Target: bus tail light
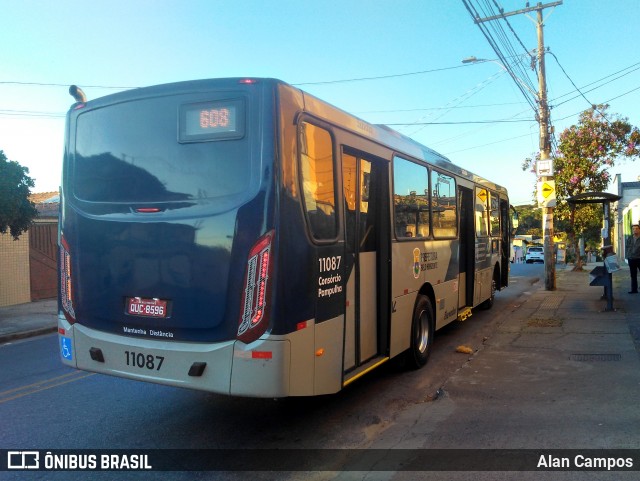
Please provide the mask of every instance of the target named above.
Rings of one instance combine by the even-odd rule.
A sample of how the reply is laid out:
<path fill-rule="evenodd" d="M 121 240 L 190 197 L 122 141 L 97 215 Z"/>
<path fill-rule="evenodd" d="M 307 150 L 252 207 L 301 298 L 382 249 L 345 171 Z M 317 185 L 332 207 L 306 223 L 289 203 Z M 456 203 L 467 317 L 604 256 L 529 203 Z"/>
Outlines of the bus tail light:
<path fill-rule="evenodd" d="M 267 329 L 269 314 L 269 307 L 270 277 L 272 269 L 272 240 L 275 232 L 271 231 L 259 239 L 249 252 L 246 268 L 244 286 L 237 338 L 245 343 L 249 343 L 260 337 Z"/>
<path fill-rule="evenodd" d="M 69 247 L 63 236 L 61 236 L 60 249 L 59 269 L 60 275 L 60 293 L 61 303 L 67 320 L 72 324 L 76 321 L 75 313 L 73 305 L 72 286 L 72 278 L 71 259 L 69 251 Z"/>

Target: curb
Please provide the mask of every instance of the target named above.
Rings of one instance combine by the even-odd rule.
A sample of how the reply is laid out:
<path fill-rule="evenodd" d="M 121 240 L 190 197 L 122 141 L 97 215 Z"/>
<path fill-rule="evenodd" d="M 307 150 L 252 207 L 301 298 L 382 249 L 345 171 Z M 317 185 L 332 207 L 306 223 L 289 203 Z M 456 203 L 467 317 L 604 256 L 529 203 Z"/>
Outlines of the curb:
<path fill-rule="evenodd" d="M 50 326 L 26 331 L 9 333 L 0 335 L 0 344 L 16 340 L 24 339 L 41 335 L 46 334 L 52 333 L 57 331 L 57 326 Z"/>

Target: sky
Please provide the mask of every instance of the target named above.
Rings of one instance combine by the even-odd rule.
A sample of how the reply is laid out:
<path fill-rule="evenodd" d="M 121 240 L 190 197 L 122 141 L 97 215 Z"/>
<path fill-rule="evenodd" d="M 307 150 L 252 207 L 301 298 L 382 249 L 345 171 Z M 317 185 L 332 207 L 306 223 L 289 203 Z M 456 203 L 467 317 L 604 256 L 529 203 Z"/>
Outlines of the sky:
<path fill-rule="evenodd" d="M 490 45 L 461 0 L 94 0 L 23 1 L 0 0 L 2 19 L 0 37 L 0 148 L 8 158 L 26 166 L 35 182 L 34 193 L 59 190 L 64 138 L 64 114 L 73 102 L 67 86 L 77 83 L 91 99 L 123 90 L 175 81 L 225 77 L 277 77 L 369 122 L 385 124 L 450 158 L 456 164 L 508 188 L 513 205 L 532 203 L 536 177 L 521 167 L 522 163 L 538 151 L 539 129 L 533 109 L 519 88 L 529 77 L 537 90 L 535 75 L 528 67 L 519 73 L 518 83 L 507 74 Z M 564 0 L 562 5 L 543 10 L 547 87 L 556 139 L 564 129 L 577 123 L 579 114 L 592 104 L 609 103 L 610 110 L 640 127 L 640 54 L 637 47 L 640 36 L 640 3 L 636 0 Z M 533 12 L 498 21 L 513 49 L 509 62 L 523 59 L 538 46 Z M 628 182 L 638 180 L 640 164 L 622 160 L 610 171 Z M 495 0 L 507 12 L 525 8 L 525 0 Z M 474 6 L 494 5 L 494 0 L 469 0 Z M 490 61 L 462 64 L 462 60 L 472 56 Z"/>

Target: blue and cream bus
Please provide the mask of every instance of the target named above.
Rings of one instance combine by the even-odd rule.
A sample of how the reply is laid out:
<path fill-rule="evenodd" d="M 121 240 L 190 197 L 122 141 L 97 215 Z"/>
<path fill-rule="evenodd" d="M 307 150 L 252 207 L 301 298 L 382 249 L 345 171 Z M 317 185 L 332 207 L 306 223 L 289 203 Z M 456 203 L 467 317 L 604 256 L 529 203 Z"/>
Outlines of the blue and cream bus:
<path fill-rule="evenodd" d="M 79 89 L 71 87 L 78 100 L 68 111 L 61 191 L 59 337 L 62 362 L 75 368 L 133 379 L 240 396 L 274 397 L 319 395 L 336 392 L 388 360 L 402 355 L 410 367 L 419 368 L 427 362 L 436 329 L 465 318 L 477 307 L 491 307 L 495 293 L 508 285 L 511 213 L 506 189 L 451 163 L 447 158 L 384 126 L 371 125 L 281 81 L 270 79 L 220 79 L 184 82 L 137 89 L 87 101 Z"/>

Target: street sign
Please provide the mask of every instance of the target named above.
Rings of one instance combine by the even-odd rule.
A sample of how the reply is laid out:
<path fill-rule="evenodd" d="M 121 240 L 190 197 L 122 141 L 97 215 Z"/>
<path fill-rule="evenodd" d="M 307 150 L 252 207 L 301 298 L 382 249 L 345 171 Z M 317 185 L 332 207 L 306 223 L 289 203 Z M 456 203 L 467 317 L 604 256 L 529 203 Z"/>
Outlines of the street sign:
<path fill-rule="evenodd" d="M 543 181 L 537 183 L 537 198 L 539 207 L 556 207 L 556 202 L 555 181 L 551 180 Z"/>
<path fill-rule="evenodd" d="M 538 177 L 549 176 L 554 176 L 553 162 L 550 158 L 546 160 L 538 160 L 536 163 L 536 169 Z"/>

